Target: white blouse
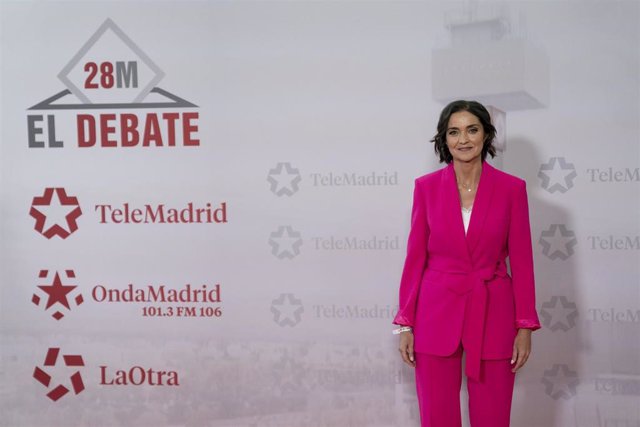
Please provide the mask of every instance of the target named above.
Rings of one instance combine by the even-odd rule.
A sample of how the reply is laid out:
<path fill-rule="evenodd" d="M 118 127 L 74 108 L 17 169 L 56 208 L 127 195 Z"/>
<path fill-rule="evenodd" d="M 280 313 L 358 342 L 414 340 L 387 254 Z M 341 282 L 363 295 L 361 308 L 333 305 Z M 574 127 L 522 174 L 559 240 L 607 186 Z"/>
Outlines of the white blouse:
<path fill-rule="evenodd" d="M 470 220 L 472 210 L 472 206 L 471 208 L 467 209 L 463 207 L 461 208 L 462 212 L 462 216 L 464 225 L 465 233 L 467 232 Z"/>

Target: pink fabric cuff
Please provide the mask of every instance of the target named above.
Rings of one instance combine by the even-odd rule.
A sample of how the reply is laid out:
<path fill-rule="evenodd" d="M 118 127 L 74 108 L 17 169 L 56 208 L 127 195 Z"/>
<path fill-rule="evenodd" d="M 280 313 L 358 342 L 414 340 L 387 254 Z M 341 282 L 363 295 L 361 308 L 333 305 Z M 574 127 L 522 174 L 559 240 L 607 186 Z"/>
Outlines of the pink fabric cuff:
<path fill-rule="evenodd" d="M 406 317 L 399 314 L 397 314 L 392 323 L 396 325 L 403 326 L 408 326 L 413 327 L 413 325 Z"/>
<path fill-rule="evenodd" d="M 527 329 L 536 330 L 541 328 L 539 322 L 526 319 L 522 319 L 520 320 L 516 320 L 516 328 L 519 329 Z"/>

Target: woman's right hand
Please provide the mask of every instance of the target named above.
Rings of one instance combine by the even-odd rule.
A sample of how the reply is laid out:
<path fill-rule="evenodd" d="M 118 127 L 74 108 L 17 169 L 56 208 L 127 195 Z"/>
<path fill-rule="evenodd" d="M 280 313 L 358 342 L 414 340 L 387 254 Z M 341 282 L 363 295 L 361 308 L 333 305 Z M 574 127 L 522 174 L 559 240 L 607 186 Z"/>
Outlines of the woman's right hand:
<path fill-rule="evenodd" d="M 402 358 L 405 363 L 412 367 L 415 367 L 414 346 L 414 337 L 412 331 L 405 331 L 400 334 L 400 342 L 399 349 Z"/>

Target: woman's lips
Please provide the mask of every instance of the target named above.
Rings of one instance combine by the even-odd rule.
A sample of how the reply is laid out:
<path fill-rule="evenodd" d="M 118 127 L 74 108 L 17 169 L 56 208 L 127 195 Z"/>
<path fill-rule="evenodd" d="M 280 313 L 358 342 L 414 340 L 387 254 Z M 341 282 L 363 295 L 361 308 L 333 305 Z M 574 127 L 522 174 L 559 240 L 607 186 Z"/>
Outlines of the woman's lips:
<path fill-rule="evenodd" d="M 468 151 L 472 149 L 472 147 L 466 147 L 462 148 L 458 148 L 459 151 Z"/>

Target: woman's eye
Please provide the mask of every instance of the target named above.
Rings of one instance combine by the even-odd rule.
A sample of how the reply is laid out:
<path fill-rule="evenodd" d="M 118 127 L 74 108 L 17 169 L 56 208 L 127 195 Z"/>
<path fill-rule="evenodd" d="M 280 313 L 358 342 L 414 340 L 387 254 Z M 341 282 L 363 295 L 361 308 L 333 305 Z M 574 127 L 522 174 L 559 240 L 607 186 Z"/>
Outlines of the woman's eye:
<path fill-rule="evenodd" d="M 454 130 L 452 130 L 448 132 L 448 136 L 449 135 L 453 136 L 457 134 L 458 133 Z"/>
<path fill-rule="evenodd" d="M 478 129 L 477 128 L 473 128 L 469 130 L 469 133 L 473 134 L 477 133 Z"/>

